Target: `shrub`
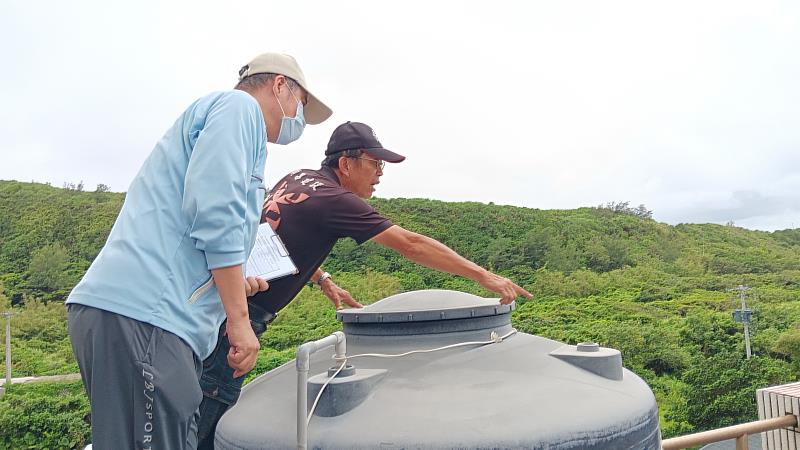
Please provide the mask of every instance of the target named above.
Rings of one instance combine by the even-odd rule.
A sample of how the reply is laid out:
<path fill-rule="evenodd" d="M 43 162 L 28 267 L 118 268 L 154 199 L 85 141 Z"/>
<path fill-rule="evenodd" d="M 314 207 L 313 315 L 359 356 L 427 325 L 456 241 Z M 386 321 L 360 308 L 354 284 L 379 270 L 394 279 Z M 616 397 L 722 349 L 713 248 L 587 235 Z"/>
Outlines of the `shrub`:
<path fill-rule="evenodd" d="M 12 385 L 0 400 L 0 447 L 7 449 L 39 449 L 43 450 L 82 449 L 90 439 L 90 408 L 81 381 L 57 383 L 39 383 Z"/>

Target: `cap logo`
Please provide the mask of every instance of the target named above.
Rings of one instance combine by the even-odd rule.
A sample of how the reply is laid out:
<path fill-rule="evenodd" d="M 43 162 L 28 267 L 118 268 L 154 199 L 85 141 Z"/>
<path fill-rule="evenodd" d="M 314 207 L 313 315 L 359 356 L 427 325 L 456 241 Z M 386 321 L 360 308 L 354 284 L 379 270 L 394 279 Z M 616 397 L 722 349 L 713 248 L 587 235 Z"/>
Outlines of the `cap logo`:
<path fill-rule="evenodd" d="M 249 65 L 244 65 L 239 71 L 238 73 L 240 77 L 249 69 Z"/>
<path fill-rule="evenodd" d="M 375 131 L 373 130 L 375 129 L 371 129 L 371 132 L 374 138 L 379 141 L 378 137 Z"/>

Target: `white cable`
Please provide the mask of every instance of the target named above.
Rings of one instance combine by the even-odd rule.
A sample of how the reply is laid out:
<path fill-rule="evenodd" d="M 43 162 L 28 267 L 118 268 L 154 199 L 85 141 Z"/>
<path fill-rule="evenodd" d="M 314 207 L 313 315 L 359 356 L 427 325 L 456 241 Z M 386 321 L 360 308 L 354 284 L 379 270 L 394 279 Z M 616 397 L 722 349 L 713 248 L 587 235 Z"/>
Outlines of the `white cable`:
<path fill-rule="evenodd" d="M 314 412 L 319 400 L 320 400 L 322 394 L 327 386 L 340 372 L 345 366 L 347 362 L 347 358 L 344 358 L 341 365 L 331 377 L 324 383 L 316 397 L 313 403 L 307 418 L 306 426 L 307 428 L 309 424 Z"/>
<path fill-rule="evenodd" d="M 390 358 L 407 356 L 412 354 L 421 353 L 427 353 L 454 348 L 463 346 L 480 345 L 485 345 L 499 343 L 503 342 L 504 340 L 517 332 L 517 330 L 512 328 L 512 330 L 503 336 L 499 336 L 496 331 L 492 331 L 490 335 L 491 340 L 485 341 L 476 341 L 459 343 L 432 349 L 422 350 L 415 350 L 399 354 L 389 354 L 369 353 L 347 356 L 342 360 L 342 364 L 336 371 L 322 386 L 309 412 L 307 419 L 306 426 L 308 426 L 318 403 L 325 389 L 328 385 L 340 372 L 345 367 L 347 360 L 359 357 L 373 357 Z"/>
<path fill-rule="evenodd" d="M 464 346 L 479 345 L 486 345 L 501 342 L 508 337 L 516 333 L 516 328 L 511 331 L 502 337 L 498 337 L 497 333 L 494 331 L 490 334 L 491 340 L 487 341 L 482 341 L 464 342 L 427 350 L 415 350 L 399 354 L 386 354 L 370 353 L 347 356 L 347 359 L 351 359 L 359 357 L 377 357 L 388 358 L 408 356 L 409 355 L 419 353 L 428 353 L 453 348 Z"/>

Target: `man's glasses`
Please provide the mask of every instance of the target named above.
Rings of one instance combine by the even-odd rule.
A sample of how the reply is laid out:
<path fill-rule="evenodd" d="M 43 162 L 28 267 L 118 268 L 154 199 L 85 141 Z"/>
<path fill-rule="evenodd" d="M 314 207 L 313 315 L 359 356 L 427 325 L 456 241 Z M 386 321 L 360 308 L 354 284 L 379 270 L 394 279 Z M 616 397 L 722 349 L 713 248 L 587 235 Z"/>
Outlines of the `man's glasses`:
<path fill-rule="evenodd" d="M 354 159 L 358 159 L 368 161 L 375 163 L 375 168 L 382 171 L 384 168 L 386 163 L 382 160 L 377 160 L 359 157 L 351 157 Z"/>

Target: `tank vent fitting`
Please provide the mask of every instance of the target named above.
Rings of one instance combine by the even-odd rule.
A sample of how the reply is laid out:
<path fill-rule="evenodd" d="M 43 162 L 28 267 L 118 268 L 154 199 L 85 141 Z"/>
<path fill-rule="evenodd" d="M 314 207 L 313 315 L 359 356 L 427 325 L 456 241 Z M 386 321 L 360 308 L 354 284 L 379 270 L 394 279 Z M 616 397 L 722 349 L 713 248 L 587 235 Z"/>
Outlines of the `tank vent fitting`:
<path fill-rule="evenodd" d="M 347 369 L 347 365 L 338 376 L 331 380 L 323 392 L 318 404 L 313 414 L 322 417 L 331 417 L 343 414 L 355 408 L 368 398 L 375 387 L 388 371 L 384 369 L 360 369 L 356 370 L 350 366 L 352 371 L 351 375 L 341 376 Z M 308 406 L 312 405 L 322 386 L 327 382 L 338 367 L 333 372 L 321 373 L 308 379 Z"/>
<path fill-rule="evenodd" d="M 596 343 L 581 343 L 576 346 L 570 345 L 565 345 L 554 350 L 549 353 L 552 356 L 580 368 L 591 372 L 605 378 L 618 381 L 623 379 L 623 371 L 621 353 L 615 349 L 601 347 Z"/>
<path fill-rule="evenodd" d="M 582 343 L 578 343 L 577 346 L 577 351 L 582 352 L 597 352 L 601 349 L 598 343 L 590 342 L 584 342 Z"/>
<path fill-rule="evenodd" d="M 351 376 L 355 374 L 356 370 L 353 365 L 347 364 L 335 377 L 340 378 Z M 339 365 L 328 369 L 328 378 L 333 377 L 339 369 Z"/>

